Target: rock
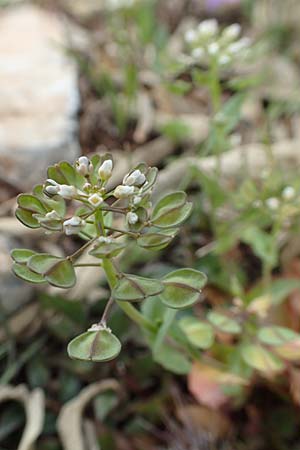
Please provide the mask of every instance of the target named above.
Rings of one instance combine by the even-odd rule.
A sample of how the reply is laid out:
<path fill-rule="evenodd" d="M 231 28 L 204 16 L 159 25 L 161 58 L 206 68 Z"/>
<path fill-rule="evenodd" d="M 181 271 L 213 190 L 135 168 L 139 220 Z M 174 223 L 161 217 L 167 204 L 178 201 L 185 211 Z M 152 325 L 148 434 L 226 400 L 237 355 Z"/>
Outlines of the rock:
<path fill-rule="evenodd" d="M 33 294 L 34 286 L 28 283 L 26 283 L 18 279 L 12 272 L 11 265 L 12 267 L 12 260 L 10 256 L 10 252 L 13 248 L 20 247 L 20 243 L 13 239 L 8 239 L 3 236 L 0 236 L 0 284 L 1 288 L 0 297 L 0 310 L 2 314 L 11 314 L 27 303 Z"/>
<path fill-rule="evenodd" d="M 67 35 L 65 26 L 58 16 L 27 4 L 4 10 L 0 15 L 1 38 L 0 43 L 0 56 L 1 60 L 0 75 L 0 177 L 24 190 L 30 189 L 33 185 L 45 178 L 46 167 L 58 160 L 73 160 L 79 155 L 79 145 L 76 137 L 78 124 L 76 118 L 80 103 L 75 62 L 67 58 L 64 48 L 67 44 Z"/>

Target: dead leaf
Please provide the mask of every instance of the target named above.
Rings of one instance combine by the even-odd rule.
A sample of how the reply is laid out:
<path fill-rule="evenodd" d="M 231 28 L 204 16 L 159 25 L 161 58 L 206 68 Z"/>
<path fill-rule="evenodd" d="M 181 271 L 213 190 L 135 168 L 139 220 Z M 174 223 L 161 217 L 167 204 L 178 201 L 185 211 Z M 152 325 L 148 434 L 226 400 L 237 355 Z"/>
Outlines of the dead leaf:
<path fill-rule="evenodd" d="M 43 391 L 39 388 L 37 388 L 30 392 L 25 385 L 20 385 L 18 386 L 0 386 L 0 403 L 11 400 L 22 403 L 24 407 L 26 415 L 26 424 L 19 444 L 17 450 L 33 450 L 34 445 L 42 430 L 44 421 L 45 405 L 45 399 Z"/>
<path fill-rule="evenodd" d="M 120 387 L 116 381 L 112 379 L 105 380 L 95 383 L 88 386 L 81 391 L 78 396 L 74 398 L 63 406 L 58 417 L 57 426 L 60 437 L 64 450 L 95 450 L 90 447 L 88 448 L 82 429 L 83 419 L 83 413 L 88 403 L 97 395 L 102 392 L 109 390 L 119 391 Z"/>
<path fill-rule="evenodd" d="M 196 362 L 195 362 L 188 377 L 188 386 L 189 390 L 200 403 L 213 409 L 217 409 L 226 404 L 230 398 L 223 393 L 223 387 L 227 385 L 245 385 L 248 383 L 244 379 L 236 375 L 224 372 L 215 368 Z"/>

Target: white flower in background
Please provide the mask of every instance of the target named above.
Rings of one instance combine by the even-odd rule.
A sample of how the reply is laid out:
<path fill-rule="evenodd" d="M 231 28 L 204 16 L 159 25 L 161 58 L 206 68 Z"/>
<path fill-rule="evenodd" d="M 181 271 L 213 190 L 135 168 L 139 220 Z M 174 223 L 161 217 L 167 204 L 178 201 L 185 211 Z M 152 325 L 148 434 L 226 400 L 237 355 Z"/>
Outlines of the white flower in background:
<path fill-rule="evenodd" d="M 114 196 L 119 199 L 123 198 L 127 198 L 132 195 L 133 195 L 134 191 L 134 186 L 128 186 L 120 185 L 116 187 L 114 191 Z"/>
<path fill-rule="evenodd" d="M 101 165 L 98 170 L 98 174 L 100 179 L 105 181 L 109 179 L 111 177 L 113 168 L 113 163 L 111 159 L 106 159 Z"/>
<path fill-rule="evenodd" d="M 123 184 L 127 186 L 140 186 L 145 183 L 146 179 L 145 175 L 139 170 L 138 169 L 126 175 L 125 176 L 123 180 Z"/>
<path fill-rule="evenodd" d="M 63 227 L 64 231 L 67 236 L 72 235 L 78 234 L 86 224 L 84 220 L 77 216 L 73 216 L 73 217 L 63 222 Z"/>
<path fill-rule="evenodd" d="M 233 23 L 235 24 L 230 25 L 223 30 L 222 37 L 226 40 L 236 40 L 239 36 L 241 33 L 241 26 L 237 23 Z"/>
<path fill-rule="evenodd" d="M 249 54 L 244 52 L 249 49 L 252 41 L 249 38 L 245 37 L 240 38 L 241 30 L 241 26 L 236 23 L 230 25 L 221 30 L 216 20 L 214 18 L 201 22 L 196 28 L 187 30 L 184 37 L 190 51 L 190 55 L 196 62 L 200 60 L 205 62 L 209 65 L 211 61 L 216 61 L 221 66 L 225 66 L 232 63 L 239 58 Z"/>
<path fill-rule="evenodd" d="M 266 202 L 267 207 L 272 210 L 277 210 L 279 207 L 280 203 L 278 199 L 278 198 L 275 197 L 271 197 L 267 199 Z"/>
<path fill-rule="evenodd" d="M 126 216 L 127 222 L 132 225 L 136 224 L 137 223 L 139 219 L 137 214 L 133 212 L 128 212 Z"/>
<path fill-rule="evenodd" d="M 85 156 L 81 156 L 76 162 L 76 171 L 80 174 L 84 176 L 85 176 L 92 173 L 93 169 L 93 165 L 90 160 Z"/>
<path fill-rule="evenodd" d="M 99 194 L 95 193 L 90 196 L 89 195 L 88 201 L 92 206 L 97 207 L 104 201 L 102 197 Z"/>
<path fill-rule="evenodd" d="M 207 50 L 209 55 L 214 56 L 218 54 L 220 50 L 220 47 L 218 43 L 216 42 L 212 42 L 212 43 L 208 45 Z"/>
<path fill-rule="evenodd" d="M 282 192 L 282 197 L 286 200 L 292 200 L 295 196 L 296 193 L 294 188 L 292 186 L 288 186 L 284 188 Z"/>
<path fill-rule="evenodd" d="M 218 23 L 216 19 L 209 19 L 201 22 L 198 26 L 198 32 L 201 38 L 202 37 L 207 37 L 214 36 L 218 33 L 219 29 Z"/>
<path fill-rule="evenodd" d="M 193 29 L 189 29 L 191 30 L 187 30 L 184 37 L 185 37 L 185 41 L 188 43 L 191 43 L 197 40 L 198 36 L 198 33 Z"/>

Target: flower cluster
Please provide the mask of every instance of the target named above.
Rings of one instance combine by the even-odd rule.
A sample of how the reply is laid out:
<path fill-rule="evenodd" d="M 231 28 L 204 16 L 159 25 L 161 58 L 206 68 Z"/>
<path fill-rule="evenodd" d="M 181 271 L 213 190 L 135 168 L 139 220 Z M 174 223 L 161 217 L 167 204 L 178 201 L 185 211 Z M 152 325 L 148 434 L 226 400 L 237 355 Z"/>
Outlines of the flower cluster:
<path fill-rule="evenodd" d="M 246 37 L 240 37 L 241 33 L 241 28 L 239 24 L 235 23 L 221 30 L 216 19 L 209 19 L 204 21 L 203 21 L 194 29 L 187 30 L 185 34 L 185 41 L 188 47 L 191 57 L 194 62 L 202 62 L 209 65 L 213 63 L 217 64 L 220 66 L 227 66 L 240 59 L 248 56 L 251 44 L 251 40 Z"/>

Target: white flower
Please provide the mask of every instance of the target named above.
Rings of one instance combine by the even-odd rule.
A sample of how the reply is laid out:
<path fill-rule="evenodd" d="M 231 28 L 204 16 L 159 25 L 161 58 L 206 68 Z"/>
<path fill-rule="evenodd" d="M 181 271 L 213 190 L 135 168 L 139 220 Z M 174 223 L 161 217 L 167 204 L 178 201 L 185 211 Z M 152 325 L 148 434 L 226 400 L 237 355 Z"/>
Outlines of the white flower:
<path fill-rule="evenodd" d="M 130 196 L 134 193 L 134 186 L 128 186 L 120 185 L 116 187 L 114 191 L 114 196 L 117 198 L 126 198 Z"/>
<path fill-rule="evenodd" d="M 133 197 L 133 203 L 134 205 L 138 205 L 142 200 L 142 197 L 138 195 L 137 195 Z"/>
<path fill-rule="evenodd" d="M 209 44 L 207 49 L 209 54 L 209 55 L 213 56 L 217 54 L 220 50 L 220 47 L 218 43 L 216 42 L 212 42 L 214 43 Z"/>
<path fill-rule="evenodd" d="M 73 216 L 73 217 L 65 221 L 64 220 L 63 227 L 65 234 L 69 236 L 70 235 L 78 234 L 82 229 L 85 225 L 85 221 L 81 219 L 81 218 L 77 216 Z"/>
<path fill-rule="evenodd" d="M 47 219 L 54 220 L 59 220 L 60 218 L 60 217 L 56 211 L 55 210 L 51 210 L 53 211 L 47 213 L 45 216 Z"/>
<path fill-rule="evenodd" d="M 111 159 L 106 159 L 101 165 L 98 170 L 98 174 L 100 178 L 101 179 L 105 181 L 109 179 L 111 176 L 112 175 L 113 163 Z"/>
<path fill-rule="evenodd" d="M 246 49 L 250 46 L 251 42 L 251 41 L 249 38 L 245 37 L 241 39 L 235 42 L 234 42 L 228 46 L 227 51 L 232 54 L 237 54 Z"/>
<path fill-rule="evenodd" d="M 132 225 L 136 224 L 138 222 L 139 218 L 137 214 L 133 212 L 128 212 L 126 216 L 127 222 Z"/>
<path fill-rule="evenodd" d="M 213 36 L 217 34 L 219 28 L 218 23 L 216 19 L 209 19 L 201 22 L 198 26 L 198 31 L 201 36 L 202 37 Z"/>
<path fill-rule="evenodd" d="M 294 198 L 295 196 L 295 190 L 292 186 L 288 186 L 284 188 L 282 192 L 282 197 L 286 200 L 290 200 Z"/>
<path fill-rule="evenodd" d="M 196 40 L 197 40 L 198 35 L 196 31 L 193 29 L 189 29 L 191 30 L 187 30 L 184 36 L 186 42 L 191 43 L 195 41 Z"/>
<path fill-rule="evenodd" d="M 277 210 L 280 204 L 278 199 L 275 197 L 271 197 L 267 199 L 266 202 L 267 207 L 272 210 Z"/>
<path fill-rule="evenodd" d="M 57 186 L 49 185 L 50 186 L 46 186 L 45 191 L 50 195 L 54 195 L 58 194 L 59 188 L 58 184 Z"/>
<path fill-rule="evenodd" d="M 130 173 L 126 175 L 125 176 L 123 180 L 123 184 L 129 186 L 141 186 L 146 181 L 146 177 L 145 176 L 141 171 L 137 169 Z"/>
<path fill-rule="evenodd" d="M 90 196 L 89 195 L 88 201 L 92 206 L 97 207 L 104 201 L 102 197 L 99 194 L 95 193 Z"/>
<path fill-rule="evenodd" d="M 98 243 L 103 244 L 109 244 L 113 242 L 113 238 L 110 237 L 100 236 L 97 240 Z"/>
<path fill-rule="evenodd" d="M 231 57 L 230 56 L 226 54 L 221 54 L 223 55 L 220 55 L 219 59 L 219 63 L 222 65 L 226 65 L 227 64 L 231 61 Z"/>
<path fill-rule="evenodd" d="M 76 171 L 80 174 L 84 176 L 85 176 L 92 173 L 93 169 L 93 165 L 89 159 L 85 156 L 81 156 L 76 162 Z"/>
<path fill-rule="evenodd" d="M 59 185 L 58 195 L 59 195 L 65 199 L 73 199 L 77 194 L 78 193 L 76 188 L 73 186 L 66 185 L 62 184 L 64 185 Z"/>
<path fill-rule="evenodd" d="M 223 37 L 227 40 L 234 40 L 238 38 L 241 32 L 241 26 L 237 23 L 235 23 L 227 27 L 223 30 Z"/>
<path fill-rule="evenodd" d="M 202 59 L 205 54 L 204 49 L 200 47 L 196 47 L 198 48 L 194 48 L 191 53 L 192 57 L 196 59 Z"/>

